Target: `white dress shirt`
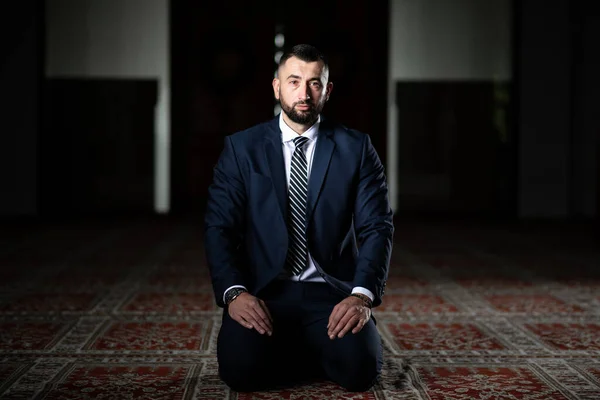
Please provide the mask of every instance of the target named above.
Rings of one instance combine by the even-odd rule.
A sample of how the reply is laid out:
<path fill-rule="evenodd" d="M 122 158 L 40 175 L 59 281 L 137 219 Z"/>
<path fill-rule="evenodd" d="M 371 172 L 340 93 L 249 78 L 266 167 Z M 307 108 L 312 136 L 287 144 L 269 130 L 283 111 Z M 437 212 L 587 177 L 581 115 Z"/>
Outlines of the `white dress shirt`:
<path fill-rule="evenodd" d="M 286 176 L 286 180 L 289 186 L 292 156 L 295 150 L 294 138 L 298 137 L 298 134 L 285 123 L 281 113 L 279 119 L 279 125 L 281 132 L 282 146 Z M 284 271 L 281 275 L 281 279 L 290 279 L 294 281 L 319 282 L 326 282 L 319 273 L 315 265 L 315 262 L 309 251 L 308 258 L 308 267 L 303 270 L 299 275 L 294 275 Z M 317 122 L 301 135 L 309 139 L 308 143 L 304 146 L 308 167 L 308 178 L 309 182 L 315 150 L 317 144 L 319 128 L 321 119 L 319 115 Z M 365 295 L 374 301 L 374 294 L 369 290 L 362 287 L 354 287 L 351 293 L 360 293 Z M 234 285 L 226 290 L 223 296 L 225 300 L 225 294 L 230 289 L 237 287 L 245 287 L 240 285 Z"/>

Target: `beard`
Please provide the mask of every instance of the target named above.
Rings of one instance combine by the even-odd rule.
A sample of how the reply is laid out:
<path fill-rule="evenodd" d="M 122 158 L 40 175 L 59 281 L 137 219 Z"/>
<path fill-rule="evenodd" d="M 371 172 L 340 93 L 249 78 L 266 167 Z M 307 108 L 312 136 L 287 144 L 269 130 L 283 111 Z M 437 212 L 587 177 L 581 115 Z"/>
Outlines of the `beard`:
<path fill-rule="evenodd" d="M 322 111 L 324 107 L 324 102 L 319 102 L 316 106 L 309 102 L 301 101 L 294 103 L 291 106 L 285 103 L 280 94 L 280 100 L 279 100 L 282 111 L 287 115 L 290 120 L 296 123 L 304 125 L 311 125 L 317 121 L 319 115 Z M 295 107 L 300 104 L 307 105 L 311 106 L 308 110 L 304 111 L 298 111 Z"/>

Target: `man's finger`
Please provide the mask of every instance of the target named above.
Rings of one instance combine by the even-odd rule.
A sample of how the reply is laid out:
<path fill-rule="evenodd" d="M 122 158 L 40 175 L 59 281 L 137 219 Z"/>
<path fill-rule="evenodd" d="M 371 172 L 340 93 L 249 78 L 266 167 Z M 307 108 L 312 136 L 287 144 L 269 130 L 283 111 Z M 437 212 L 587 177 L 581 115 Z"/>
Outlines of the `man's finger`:
<path fill-rule="evenodd" d="M 251 323 L 239 315 L 232 315 L 232 318 L 241 325 L 249 329 L 252 329 L 253 327 L 252 323 Z"/>
<path fill-rule="evenodd" d="M 268 316 L 262 308 L 260 304 L 261 303 L 257 303 L 251 307 L 249 311 L 252 315 L 259 323 L 262 328 L 267 332 L 270 332 L 272 328 L 271 323 Z"/>
<path fill-rule="evenodd" d="M 230 317 L 235 321 L 241 325 L 247 328 L 252 328 L 252 325 L 247 322 L 246 320 L 241 317 L 241 315 L 236 312 L 233 311 L 232 308 L 229 308 L 228 312 Z"/>
<path fill-rule="evenodd" d="M 354 311 L 352 307 L 350 307 L 345 309 L 345 312 L 341 317 L 335 326 L 333 326 L 330 330 L 330 338 L 334 339 L 347 323 L 350 318 L 354 315 Z"/>
<path fill-rule="evenodd" d="M 257 318 L 259 318 L 265 326 L 269 332 L 272 330 L 272 321 L 270 315 L 270 314 L 267 309 L 266 311 L 266 306 L 264 306 L 259 302 L 253 307 L 253 312 L 256 313 Z"/>
<path fill-rule="evenodd" d="M 327 326 L 329 336 L 332 332 L 334 327 L 338 324 L 339 320 L 344 314 L 344 310 L 342 310 L 342 308 L 339 304 L 334 307 L 334 308 L 330 316 L 328 325 Z"/>
<path fill-rule="evenodd" d="M 260 325 L 254 316 L 250 313 L 246 311 L 242 315 L 242 319 L 247 322 L 246 323 L 250 325 L 250 328 L 254 328 L 257 332 L 261 333 L 262 327 L 261 329 Z M 243 325 L 247 327 L 249 326 L 247 325 Z"/>
<path fill-rule="evenodd" d="M 273 323 L 273 319 L 267 306 L 266 307 L 266 303 L 262 300 L 259 299 L 259 302 L 262 308 L 265 312 L 271 324 Z"/>
<path fill-rule="evenodd" d="M 335 338 L 340 332 L 349 322 L 352 319 L 356 316 L 357 312 L 355 308 L 351 307 L 346 310 L 346 312 L 344 315 L 339 321 L 332 331 L 330 335 L 331 338 Z"/>
<path fill-rule="evenodd" d="M 244 315 L 245 320 L 252 324 L 252 325 L 260 334 L 264 334 L 267 330 L 266 328 L 260 319 L 257 319 L 255 315 L 252 314 L 254 313 L 248 312 Z"/>
<path fill-rule="evenodd" d="M 360 323 L 360 316 L 356 315 L 355 315 L 350 318 L 346 324 L 338 334 L 337 337 L 340 338 L 344 337 L 348 332 L 349 331 Z"/>
<path fill-rule="evenodd" d="M 368 320 L 367 318 L 361 318 L 359 321 L 359 322 L 356 327 L 352 330 L 352 333 L 355 334 L 359 332 L 363 329 L 366 324 Z"/>
<path fill-rule="evenodd" d="M 339 308 L 337 304 L 333 309 L 329 317 L 327 328 L 329 329 L 332 324 L 333 319 L 334 319 L 338 309 Z"/>

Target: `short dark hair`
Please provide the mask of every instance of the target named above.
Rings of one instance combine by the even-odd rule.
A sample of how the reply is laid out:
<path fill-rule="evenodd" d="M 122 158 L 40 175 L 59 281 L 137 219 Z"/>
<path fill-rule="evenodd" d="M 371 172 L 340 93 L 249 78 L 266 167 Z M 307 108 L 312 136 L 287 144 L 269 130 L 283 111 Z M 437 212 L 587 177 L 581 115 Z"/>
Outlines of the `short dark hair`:
<path fill-rule="evenodd" d="M 281 67 L 289 58 L 294 57 L 306 62 L 323 62 L 325 69 L 329 69 L 328 61 L 326 56 L 314 46 L 307 44 L 297 44 L 290 49 L 284 52 L 279 61 L 278 67 Z"/>

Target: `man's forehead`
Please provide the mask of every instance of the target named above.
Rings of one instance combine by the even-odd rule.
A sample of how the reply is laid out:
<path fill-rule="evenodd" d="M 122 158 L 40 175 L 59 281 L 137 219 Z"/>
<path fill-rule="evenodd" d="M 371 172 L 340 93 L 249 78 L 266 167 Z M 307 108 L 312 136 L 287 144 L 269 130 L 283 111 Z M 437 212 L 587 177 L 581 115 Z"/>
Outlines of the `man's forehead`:
<path fill-rule="evenodd" d="M 292 57 L 279 67 L 279 72 L 282 73 L 281 78 L 287 78 L 291 74 L 296 75 L 307 70 L 318 75 L 322 75 L 324 66 L 322 61 L 313 61 L 307 62 L 299 59 L 295 57 Z"/>

